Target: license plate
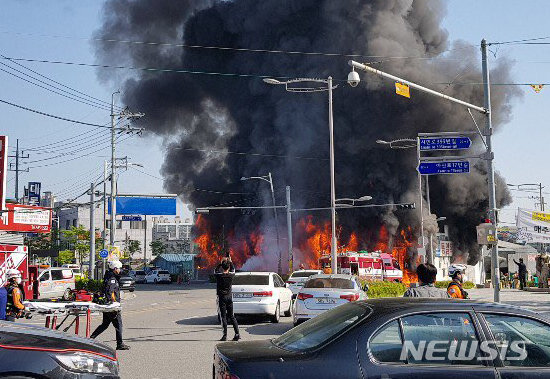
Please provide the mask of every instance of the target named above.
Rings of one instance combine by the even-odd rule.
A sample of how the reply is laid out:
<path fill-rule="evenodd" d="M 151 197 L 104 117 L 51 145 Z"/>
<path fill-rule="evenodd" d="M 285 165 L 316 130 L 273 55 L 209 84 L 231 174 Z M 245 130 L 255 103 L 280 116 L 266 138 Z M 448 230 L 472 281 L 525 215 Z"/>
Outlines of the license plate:
<path fill-rule="evenodd" d="M 234 293 L 233 296 L 233 298 L 248 298 L 252 297 L 252 294 L 248 293 Z"/>
<path fill-rule="evenodd" d="M 335 304 L 336 302 L 336 300 L 331 298 L 319 298 L 317 299 L 316 300 L 317 304 Z"/>

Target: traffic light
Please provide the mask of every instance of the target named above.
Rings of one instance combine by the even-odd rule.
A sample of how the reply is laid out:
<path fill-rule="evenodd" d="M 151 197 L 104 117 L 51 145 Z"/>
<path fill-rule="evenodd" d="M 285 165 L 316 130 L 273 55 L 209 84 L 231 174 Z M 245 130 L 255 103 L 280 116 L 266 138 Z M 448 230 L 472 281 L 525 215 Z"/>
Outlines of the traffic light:
<path fill-rule="evenodd" d="M 399 204 L 398 203 L 397 208 L 402 209 L 416 209 L 416 203 L 408 203 L 406 204 Z"/>

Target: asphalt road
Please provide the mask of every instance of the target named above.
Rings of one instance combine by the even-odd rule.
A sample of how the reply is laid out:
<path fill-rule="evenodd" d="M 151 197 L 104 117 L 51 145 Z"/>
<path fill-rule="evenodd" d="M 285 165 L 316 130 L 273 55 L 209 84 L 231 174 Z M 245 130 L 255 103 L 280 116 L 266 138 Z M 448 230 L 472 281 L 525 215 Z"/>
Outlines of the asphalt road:
<path fill-rule="evenodd" d="M 124 338 L 131 350 L 118 353 L 122 378 L 148 379 L 199 378 L 211 378 L 213 349 L 221 336 L 221 326 L 217 324 L 214 286 L 210 284 L 193 284 L 189 286 L 163 285 L 138 285 L 136 292 L 127 294 L 123 303 Z M 282 316 L 280 324 L 274 324 L 261 319 L 251 319 L 241 320 L 241 335 L 243 340 L 274 338 L 292 328 L 291 318 Z M 501 294 L 502 302 L 524 306 L 550 316 L 550 294 L 528 293 L 516 290 L 504 290 Z M 491 301 L 493 294 L 492 289 L 470 290 L 470 298 Z M 114 328 L 110 328 L 97 338 L 112 347 L 116 346 Z M 34 318 L 27 322 L 43 325 L 42 318 Z M 102 316 L 94 316 L 93 329 L 100 321 Z M 228 337 L 234 337 L 231 326 Z"/>

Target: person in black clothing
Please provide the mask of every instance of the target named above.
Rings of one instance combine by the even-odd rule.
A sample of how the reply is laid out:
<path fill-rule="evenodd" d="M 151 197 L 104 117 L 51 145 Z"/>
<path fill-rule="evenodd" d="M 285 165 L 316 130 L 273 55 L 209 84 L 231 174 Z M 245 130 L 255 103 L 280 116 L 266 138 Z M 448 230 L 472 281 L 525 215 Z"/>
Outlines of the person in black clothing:
<path fill-rule="evenodd" d="M 526 281 L 527 271 L 526 266 L 523 262 L 523 258 L 520 258 L 518 262 L 517 263 L 514 258 L 514 263 L 518 265 L 518 273 L 520 284 L 520 290 L 523 290 L 526 285 Z"/>
<path fill-rule="evenodd" d="M 235 334 L 233 341 L 238 341 L 240 338 L 238 326 L 236 319 L 233 312 L 232 289 L 232 283 L 235 271 L 233 264 L 230 258 L 228 257 L 223 259 L 221 263 L 217 267 L 215 271 L 215 276 L 216 278 L 218 302 L 221 320 L 223 328 L 223 335 L 220 341 L 227 341 L 227 320 L 229 319 L 233 326 Z"/>
<path fill-rule="evenodd" d="M 108 302 L 120 302 L 120 296 L 119 281 L 122 265 L 120 261 L 110 261 L 109 266 L 110 270 L 105 273 L 103 282 L 104 286 L 104 291 L 105 297 Z M 103 319 L 102 324 L 99 325 L 90 337 L 94 339 L 108 328 L 111 322 L 115 328 L 117 345 L 116 350 L 129 350 L 130 347 L 123 343 L 122 334 L 122 324 L 121 311 L 115 311 L 113 312 L 103 312 Z"/>

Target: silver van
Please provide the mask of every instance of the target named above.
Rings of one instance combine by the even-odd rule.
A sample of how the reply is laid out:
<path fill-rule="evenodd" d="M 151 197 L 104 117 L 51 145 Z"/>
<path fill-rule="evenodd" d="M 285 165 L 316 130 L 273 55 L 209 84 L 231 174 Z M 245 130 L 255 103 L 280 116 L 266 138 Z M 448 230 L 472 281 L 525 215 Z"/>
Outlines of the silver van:
<path fill-rule="evenodd" d="M 75 276 L 71 268 L 56 267 L 52 267 L 41 271 L 38 278 L 39 286 L 39 299 L 44 299 L 61 298 L 68 301 L 71 297 L 71 291 L 75 289 Z"/>

